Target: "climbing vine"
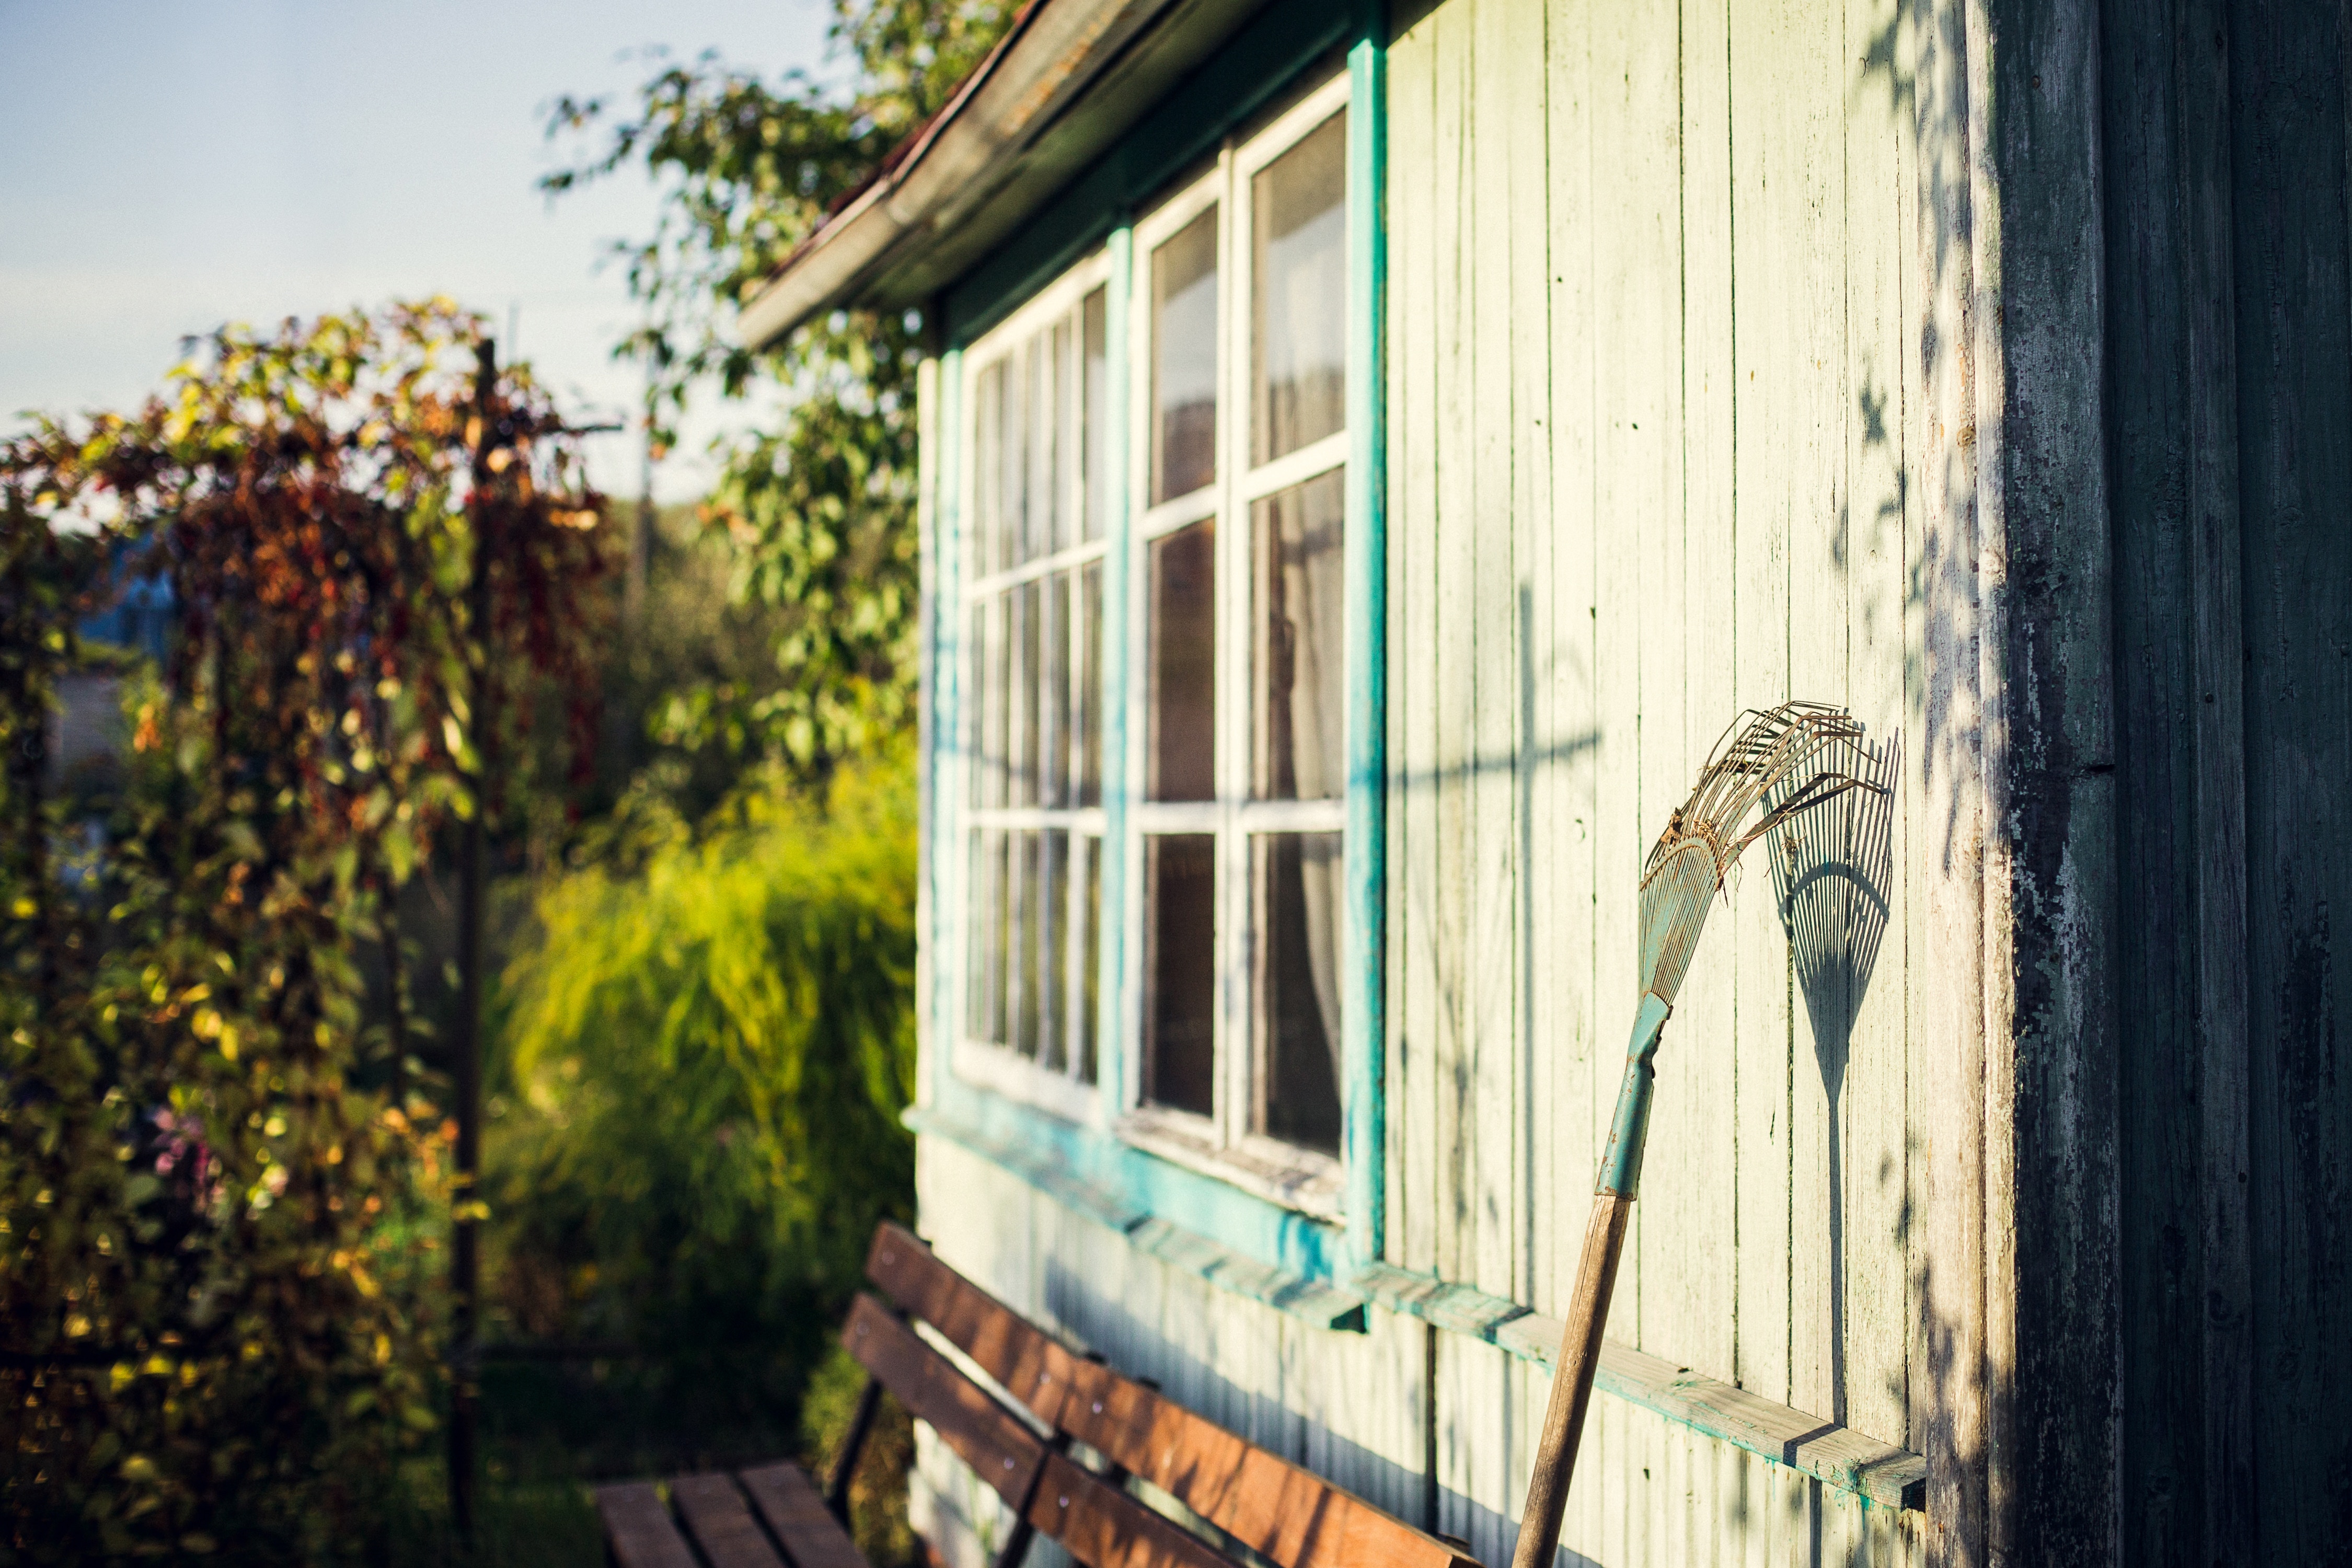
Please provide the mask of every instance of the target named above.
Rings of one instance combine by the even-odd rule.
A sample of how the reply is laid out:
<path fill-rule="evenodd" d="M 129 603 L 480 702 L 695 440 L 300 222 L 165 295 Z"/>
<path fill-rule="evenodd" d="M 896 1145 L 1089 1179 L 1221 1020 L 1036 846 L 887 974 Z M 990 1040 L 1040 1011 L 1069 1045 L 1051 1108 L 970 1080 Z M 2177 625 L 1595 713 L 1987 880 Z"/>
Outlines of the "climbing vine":
<path fill-rule="evenodd" d="M 428 1082 L 407 1075 L 403 962 L 384 926 L 389 900 L 451 818 L 499 807 L 480 763 L 539 709 L 523 686 L 588 693 L 605 540 L 567 427 L 526 374 L 491 374 L 478 320 L 438 300 L 206 338 L 161 395 L 134 412 L 39 424 L 0 451 L 0 1436 L 12 1453 L 0 1490 L 0 1555 L 60 1563 L 135 1552 L 321 1561 L 359 1548 L 353 1521 L 383 1500 L 396 1458 L 436 1425 L 440 1243 L 449 1217 L 449 1134 Z M 82 662 L 76 625 L 134 581 L 162 580 L 179 609 L 169 655 L 123 683 L 126 743 L 111 773 L 63 782 L 44 755 L 64 679 Z M 572 724 L 584 737 L 594 713 L 572 702 Z"/>

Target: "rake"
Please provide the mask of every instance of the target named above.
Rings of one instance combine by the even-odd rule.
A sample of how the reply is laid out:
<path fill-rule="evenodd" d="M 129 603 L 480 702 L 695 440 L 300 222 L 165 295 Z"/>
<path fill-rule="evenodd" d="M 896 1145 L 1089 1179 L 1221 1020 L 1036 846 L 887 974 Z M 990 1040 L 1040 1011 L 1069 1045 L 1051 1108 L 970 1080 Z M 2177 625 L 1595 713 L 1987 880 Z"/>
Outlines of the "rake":
<path fill-rule="evenodd" d="M 1673 814 L 1645 862 L 1640 887 L 1641 993 L 1612 1129 L 1604 1152 L 1512 1568 L 1550 1568 L 1629 1218 L 1638 1186 L 1661 1036 L 1717 893 L 1740 853 L 1759 837 L 1851 789 L 1882 786 L 1820 765 L 1825 752 L 1856 744 L 1863 728 L 1841 708 L 1792 700 L 1769 710 L 1744 712 L 1717 743 L 1687 801 Z M 1744 833 L 1741 825 L 1760 804 L 1762 811 Z"/>

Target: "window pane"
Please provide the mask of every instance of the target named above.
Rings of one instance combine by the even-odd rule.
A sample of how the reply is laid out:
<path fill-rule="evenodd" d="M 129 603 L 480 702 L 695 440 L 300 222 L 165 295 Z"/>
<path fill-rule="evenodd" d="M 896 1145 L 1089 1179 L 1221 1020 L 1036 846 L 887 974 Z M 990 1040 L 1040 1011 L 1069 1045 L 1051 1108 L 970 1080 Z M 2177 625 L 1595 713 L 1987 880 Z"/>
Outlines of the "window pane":
<path fill-rule="evenodd" d="M 964 1027 L 967 1037 L 984 1040 L 990 1037 L 989 983 L 992 973 L 984 943 L 988 941 L 994 908 L 992 873 L 992 836 L 983 831 L 969 835 L 967 907 L 969 919 L 968 932 L 967 1015 Z"/>
<path fill-rule="evenodd" d="M 974 804 L 986 808 L 1003 805 L 1007 758 L 1008 683 L 1005 597 L 995 595 L 974 607 L 972 642 L 975 668 L 973 700 L 976 710 Z"/>
<path fill-rule="evenodd" d="M 1217 392 L 1217 271 L 1218 211 L 1213 205 L 1155 250 L 1152 258 L 1152 492 L 1155 502 L 1185 494 L 1212 481 L 1215 474 L 1215 431 Z"/>
<path fill-rule="evenodd" d="M 1012 1047 L 1021 1054 L 1034 1058 L 1038 1047 L 1038 1000 L 1034 981 L 1038 970 L 1037 841 L 1040 836 L 1034 832 L 1013 832 L 1007 835 L 1010 849 L 1008 870 L 1012 884 L 1010 967 L 1007 973 Z"/>
<path fill-rule="evenodd" d="M 1009 862 L 1013 854 L 1012 836 L 1000 833 L 984 835 L 987 843 L 986 857 L 991 896 L 991 915 L 979 936 L 987 954 L 987 979 L 988 995 L 983 1038 L 1002 1045 L 1009 1041 L 1006 981 L 1010 973 L 1014 909 Z"/>
<path fill-rule="evenodd" d="M 1341 1044 L 1338 957 L 1342 837 L 1337 834 L 1265 835 L 1252 840 L 1254 900 L 1260 933 L 1254 1012 L 1260 1051 L 1256 1078 L 1255 1130 L 1276 1139 L 1338 1156 L 1340 1139 L 1339 1052 Z"/>
<path fill-rule="evenodd" d="M 1143 1095 L 1150 1102 L 1205 1115 L 1214 1113 L 1214 837 L 1210 835 L 1154 836 L 1145 838 L 1146 992 Z"/>
<path fill-rule="evenodd" d="M 1013 780 L 1008 804 L 1016 806 L 1035 805 L 1040 755 L 1039 669 L 1041 585 L 1033 580 L 1011 591 L 1015 665 L 1012 679 L 1015 730 L 1013 743 Z"/>
<path fill-rule="evenodd" d="M 1082 860 L 1079 892 L 1081 930 L 1078 950 L 1076 1022 L 1078 1077 L 1087 1084 L 1097 1081 L 1097 983 L 1100 951 L 1100 878 L 1101 839 L 1086 836 L 1076 840 Z"/>
<path fill-rule="evenodd" d="M 1102 538 L 1108 513 L 1110 498 L 1107 449 L 1109 420 L 1106 289 L 1098 288 L 1086 297 L 1081 308 L 1084 367 L 1084 431 L 1082 443 L 1085 505 L 1084 538 Z"/>
<path fill-rule="evenodd" d="M 1068 835 L 1057 830 L 1034 835 L 1037 854 L 1034 948 L 1036 962 L 1028 993 L 1034 998 L 1036 1051 L 1041 1065 L 1054 1071 L 1063 1071 L 1066 1058 L 1063 1020 L 1066 998 L 1067 945 L 1065 934 L 1068 897 L 1066 853 Z"/>
<path fill-rule="evenodd" d="M 1022 560 L 1033 559 L 1050 550 L 1054 462 L 1054 426 L 1051 416 L 1051 369 L 1046 335 L 1040 334 L 1028 340 L 1021 352 L 1024 369 L 1025 419 L 1029 440 L 1026 467 Z"/>
<path fill-rule="evenodd" d="M 1066 805 L 1071 748 L 1069 594 L 1073 574 L 1063 572 L 1048 576 L 1037 585 L 1041 594 L 1040 660 L 1041 707 L 1044 714 L 1040 750 L 1041 770 L 1039 805 L 1055 807 Z"/>
<path fill-rule="evenodd" d="M 1026 489 L 1025 357 L 1017 347 L 1003 362 L 1004 382 L 999 426 L 1000 437 L 997 466 L 999 502 L 999 548 L 995 564 L 998 569 L 1011 566 L 1024 557 L 1022 540 Z"/>
<path fill-rule="evenodd" d="M 1212 800 L 1214 788 L 1214 566 L 1213 520 L 1206 520 L 1150 542 L 1150 680 L 1148 795 L 1157 801 Z"/>
<path fill-rule="evenodd" d="M 1255 794 L 1261 799 L 1338 799 L 1345 791 L 1344 471 L 1336 469 L 1253 505 L 1255 640 L 1252 654 Z"/>
<path fill-rule="evenodd" d="M 1102 568 L 1098 563 L 1082 568 L 1078 577 L 1077 645 L 1075 699 L 1076 742 L 1076 804 L 1082 806 L 1098 805 L 1101 800 Z"/>
<path fill-rule="evenodd" d="M 1252 243 L 1254 377 L 1253 462 L 1265 462 L 1344 427 L 1347 279 L 1345 235 L 1346 118 L 1343 110 L 1258 173 L 1253 180 Z"/>
<path fill-rule="evenodd" d="M 1003 486 L 1002 419 L 1005 363 L 1001 360 L 983 368 L 978 378 L 975 395 L 974 559 L 976 574 L 983 575 L 1001 568 L 1005 559 L 1002 536 Z"/>
<path fill-rule="evenodd" d="M 1055 456 L 1051 490 L 1052 549 L 1061 550 L 1075 542 L 1076 535 L 1076 512 L 1079 503 L 1079 450 L 1076 424 L 1078 412 L 1076 338 L 1071 319 L 1066 318 L 1054 325 L 1051 332 Z"/>

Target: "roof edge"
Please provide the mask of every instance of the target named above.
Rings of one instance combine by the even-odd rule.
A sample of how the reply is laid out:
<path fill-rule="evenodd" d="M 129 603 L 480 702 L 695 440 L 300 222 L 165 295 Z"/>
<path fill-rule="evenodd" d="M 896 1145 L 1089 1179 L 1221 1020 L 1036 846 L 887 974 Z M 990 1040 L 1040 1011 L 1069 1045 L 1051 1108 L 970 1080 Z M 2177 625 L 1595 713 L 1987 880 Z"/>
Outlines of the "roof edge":
<path fill-rule="evenodd" d="M 915 132 L 861 193 L 820 226 L 740 307 L 736 336 L 751 348 L 765 348 L 818 314 L 851 302 L 911 236 L 926 231 L 950 208 L 965 212 L 1008 176 L 1020 153 L 1150 26 L 1179 0 L 1032 0 L 1015 17 L 1009 31 L 936 115 Z"/>

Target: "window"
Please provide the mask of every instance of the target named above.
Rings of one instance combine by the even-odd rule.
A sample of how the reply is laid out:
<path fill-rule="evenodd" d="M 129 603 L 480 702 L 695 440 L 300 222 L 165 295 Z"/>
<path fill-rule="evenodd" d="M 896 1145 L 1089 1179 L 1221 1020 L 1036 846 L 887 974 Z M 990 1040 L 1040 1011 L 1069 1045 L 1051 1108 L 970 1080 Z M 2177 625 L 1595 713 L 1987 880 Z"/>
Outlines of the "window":
<path fill-rule="evenodd" d="M 1101 713 L 1105 553 L 1110 478 L 1105 459 L 1108 426 L 1107 296 L 1099 258 L 1032 304 L 972 355 L 969 553 L 964 576 L 967 754 L 964 1015 L 958 1070 L 1074 1114 L 1082 1114 L 1099 1068 L 1103 757 Z"/>
<path fill-rule="evenodd" d="M 1347 300 L 1345 81 L 1315 91 L 1255 137 L 1226 148 L 1215 171 L 1140 221 L 1135 230 L 1135 399 L 1139 425 L 1132 650 L 1140 714 L 1140 784 L 1134 804 L 1140 1042 L 1129 1135 L 1176 1158 L 1210 1164 L 1308 1208 L 1337 1206 L 1342 1127 L 1339 952 L 1346 788 L 1344 584 Z"/>

